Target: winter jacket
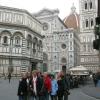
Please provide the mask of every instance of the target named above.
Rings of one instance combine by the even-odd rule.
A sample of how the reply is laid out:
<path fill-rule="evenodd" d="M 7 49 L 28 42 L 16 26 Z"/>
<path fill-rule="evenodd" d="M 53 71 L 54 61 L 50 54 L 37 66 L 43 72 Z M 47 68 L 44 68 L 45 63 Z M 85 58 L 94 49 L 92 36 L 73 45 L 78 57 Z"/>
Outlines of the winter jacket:
<path fill-rule="evenodd" d="M 64 94 L 64 89 L 65 91 L 64 86 L 65 88 L 64 83 L 63 79 L 62 79 L 57 81 L 58 84 L 58 88 L 57 95 L 62 97 Z"/>
<path fill-rule="evenodd" d="M 51 81 L 51 95 L 57 95 L 58 85 L 56 80 L 55 79 Z"/>
<path fill-rule="evenodd" d="M 18 92 L 18 96 L 23 96 L 27 95 L 27 83 L 26 79 L 22 78 L 24 79 L 22 79 L 19 81 Z"/>
<path fill-rule="evenodd" d="M 51 90 L 51 79 L 47 76 L 44 80 L 44 85 L 47 90 L 47 92 L 50 92 Z"/>
<path fill-rule="evenodd" d="M 36 82 L 36 87 L 37 95 L 41 95 L 40 94 L 43 84 L 43 78 L 41 77 L 37 77 Z M 33 82 L 33 78 L 32 78 L 29 83 L 30 90 L 30 94 L 33 95 L 35 95 L 34 90 Z"/>

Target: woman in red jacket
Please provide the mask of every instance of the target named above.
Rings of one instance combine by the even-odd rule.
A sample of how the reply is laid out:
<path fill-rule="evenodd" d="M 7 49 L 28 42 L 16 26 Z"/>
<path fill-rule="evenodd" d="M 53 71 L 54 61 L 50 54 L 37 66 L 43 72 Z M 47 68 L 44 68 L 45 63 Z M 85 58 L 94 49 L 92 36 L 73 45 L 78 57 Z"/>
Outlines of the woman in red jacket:
<path fill-rule="evenodd" d="M 49 96 L 51 89 L 51 80 L 48 74 L 49 73 L 44 73 L 44 86 L 46 90 L 45 95 L 45 100 L 49 100 Z"/>

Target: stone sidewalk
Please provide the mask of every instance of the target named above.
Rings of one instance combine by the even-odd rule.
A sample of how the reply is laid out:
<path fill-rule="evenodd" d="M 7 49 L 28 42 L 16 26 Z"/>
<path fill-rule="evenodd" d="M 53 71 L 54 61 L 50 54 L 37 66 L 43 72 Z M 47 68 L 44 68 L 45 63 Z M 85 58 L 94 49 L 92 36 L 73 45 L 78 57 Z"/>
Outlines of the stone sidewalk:
<path fill-rule="evenodd" d="M 97 99 L 100 99 L 100 87 L 86 87 L 82 89 L 82 92 L 89 96 L 93 97 Z"/>

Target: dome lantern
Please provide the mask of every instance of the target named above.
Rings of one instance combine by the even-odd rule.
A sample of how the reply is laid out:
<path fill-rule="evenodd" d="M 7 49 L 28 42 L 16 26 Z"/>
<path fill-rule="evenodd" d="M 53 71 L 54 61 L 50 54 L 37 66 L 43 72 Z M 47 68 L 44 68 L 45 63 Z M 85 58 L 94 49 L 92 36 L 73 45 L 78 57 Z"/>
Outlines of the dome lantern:
<path fill-rule="evenodd" d="M 74 6 L 74 2 L 71 8 L 71 12 L 74 13 L 76 12 L 76 7 Z"/>

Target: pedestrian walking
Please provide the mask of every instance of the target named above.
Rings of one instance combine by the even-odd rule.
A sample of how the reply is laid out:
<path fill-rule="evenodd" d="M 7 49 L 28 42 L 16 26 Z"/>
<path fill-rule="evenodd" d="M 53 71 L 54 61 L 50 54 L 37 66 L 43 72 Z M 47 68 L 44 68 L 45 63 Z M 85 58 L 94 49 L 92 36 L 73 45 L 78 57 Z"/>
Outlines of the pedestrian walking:
<path fill-rule="evenodd" d="M 9 84 L 11 80 L 11 73 L 9 73 L 8 76 Z"/>
<path fill-rule="evenodd" d="M 5 72 L 4 77 L 5 81 L 7 78 L 7 74 Z"/>
<path fill-rule="evenodd" d="M 97 75 L 95 74 L 93 74 L 92 78 L 93 76 L 93 81 L 96 88 L 98 80 L 97 78 Z"/>

